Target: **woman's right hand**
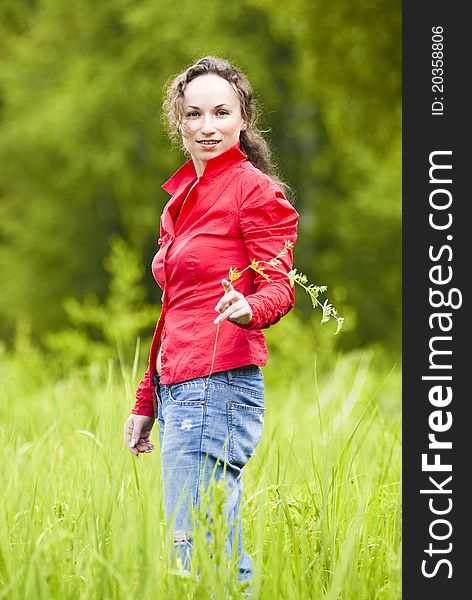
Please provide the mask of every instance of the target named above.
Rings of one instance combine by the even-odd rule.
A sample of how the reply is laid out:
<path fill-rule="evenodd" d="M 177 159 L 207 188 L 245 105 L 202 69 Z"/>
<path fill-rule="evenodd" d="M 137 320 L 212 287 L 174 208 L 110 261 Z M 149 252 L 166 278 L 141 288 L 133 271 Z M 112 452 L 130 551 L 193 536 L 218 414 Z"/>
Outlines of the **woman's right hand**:
<path fill-rule="evenodd" d="M 150 442 L 149 438 L 155 419 L 152 417 L 141 415 L 130 414 L 124 425 L 124 440 L 129 449 L 134 455 L 139 456 L 139 453 L 154 451 L 154 445 Z"/>

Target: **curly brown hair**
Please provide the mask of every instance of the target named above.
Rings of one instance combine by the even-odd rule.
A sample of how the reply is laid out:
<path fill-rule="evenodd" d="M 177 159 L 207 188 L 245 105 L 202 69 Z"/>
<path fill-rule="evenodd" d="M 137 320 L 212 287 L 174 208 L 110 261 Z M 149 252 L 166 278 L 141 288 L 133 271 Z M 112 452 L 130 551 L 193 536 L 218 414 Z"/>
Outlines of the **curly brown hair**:
<path fill-rule="evenodd" d="M 291 201 L 293 197 L 293 189 L 279 177 L 271 155 L 271 151 L 256 124 L 259 112 L 257 104 L 254 98 L 252 87 L 246 76 L 236 67 L 227 60 L 212 56 L 206 56 L 190 66 L 176 76 L 171 76 L 164 87 L 165 94 L 163 104 L 163 120 L 170 138 L 173 142 L 177 142 L 180 148 L 185 152 L 185 148 L 182 143 L 181 128 L 183 117 L 183 97 L 187 84 L 199 76 L 209 74 L 216 74 L 230 83 L 235 91 L 240 101 L 242 117 L 247 126 L 240 133 L 240 148 L 247 156 L 250 162 L 273 180 Z"/>

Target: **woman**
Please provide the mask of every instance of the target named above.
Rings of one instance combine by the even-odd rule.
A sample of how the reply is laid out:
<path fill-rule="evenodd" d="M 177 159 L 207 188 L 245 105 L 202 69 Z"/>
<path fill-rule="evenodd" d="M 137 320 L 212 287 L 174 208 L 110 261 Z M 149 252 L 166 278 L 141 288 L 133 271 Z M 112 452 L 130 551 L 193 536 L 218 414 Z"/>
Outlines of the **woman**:
<path fill-rule="evenodd" d="M 285 253 L 276 265 L 264 265 L 265 276 L 248 268 L 232 286 L 226 279 L 230 266 L 242 271 L 252 260 L 269 261 L 280 253 L 287 241 L 295 244 L 298 214 L 284 196 L 282 184 L 274 174 L 268 147 L 255 127 L 256 112 L 250 84 L 244 75 L 227 61 L 206 56 L 173 79 L 168 86 L 164 106 L 171 132 L 179 136 L 190 159 L 162 186 L 172 196 L 161 215 L 159 249 L 152 263 L 153 275 L 163 291 L 162 310 L 152 341 L 148 368 L 138 388 L 134 407 L 125 424 L 125 441 L 136 456 L 155 448 L 149 439 L 154 420 L 158 418 L 166 521 L 173 523 L 175 549 L 188 571 L 192 545 L 192 508 L 199 508 L 202 490 L 206 490 L 212 477 L 216 480 L 224 478 L 227 486 L 226 514 L 230 528 L 226 548 L 231 557 L 236 540 L 240 581 L 248 581 L 252 576 L 252 561 L 243 548 L 241 526 L 236 533 L 242 498 L 242 472 L 262 435 L 264 410 L 264 384 L 260 367 L 267 363 L 267 350 L 261 330 L 275 323 L 294 306 L 294 294 L 286 274 L 291 268 L 291 254 Z"/>

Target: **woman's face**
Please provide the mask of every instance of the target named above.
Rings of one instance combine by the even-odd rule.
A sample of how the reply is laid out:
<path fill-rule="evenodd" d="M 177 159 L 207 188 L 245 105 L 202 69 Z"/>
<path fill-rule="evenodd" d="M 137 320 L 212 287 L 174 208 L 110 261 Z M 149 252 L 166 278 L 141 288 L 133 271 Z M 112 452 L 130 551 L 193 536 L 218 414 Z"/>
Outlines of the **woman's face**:
<path fill-rule="evenodd" d="M 207 74 L 199 76 L 187 84 L 184 94 L 183 103 L 183 119 L 181 132 L 185 148 L 190 154 L 194 162 L 198 177 L 203 173 L 207 160 L 217 156 L 236 144 L 239 138 L 240 131 L 246 127 L 241 114 L 241 108 L 239 98 L 230 83 L 218 75 L 212 74 Z"/>

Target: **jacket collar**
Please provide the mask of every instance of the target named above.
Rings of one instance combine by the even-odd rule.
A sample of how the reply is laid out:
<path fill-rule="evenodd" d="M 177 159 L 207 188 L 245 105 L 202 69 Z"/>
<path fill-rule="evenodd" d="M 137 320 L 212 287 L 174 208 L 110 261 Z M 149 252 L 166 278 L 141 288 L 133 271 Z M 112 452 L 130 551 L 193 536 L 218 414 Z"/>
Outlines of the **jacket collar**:
<path fill-rule="evenodd" d="M 240 141 L 239 138 L 235 145 L 215 157 L 208 159 L 203 173 L 199 180 L 211 180 L 216 178 L 224 171 L 246 160 L 247 156 L 240 148 Z M 191 158 L 175 172 L 161 187 L 171 195 L 176 195 L 177 192 L 198 178 L 193 161 Z"/>

